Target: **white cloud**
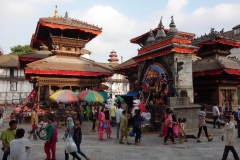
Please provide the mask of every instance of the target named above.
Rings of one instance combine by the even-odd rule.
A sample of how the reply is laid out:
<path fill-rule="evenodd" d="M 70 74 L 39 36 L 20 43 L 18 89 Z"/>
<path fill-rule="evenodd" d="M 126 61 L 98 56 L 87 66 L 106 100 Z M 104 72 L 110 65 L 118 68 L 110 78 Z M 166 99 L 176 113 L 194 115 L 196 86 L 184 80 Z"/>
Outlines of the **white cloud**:
<path fill-rule="evenodd" d="M 103 28 L 103 32 L 93 40 L 87 44 L 86 48 L 92 51 L 93 54 L 90 57 L 98 61 L 105 61 L 109 58 L 108 56 L 113 49 L 117 52 L 119 56 L 123 56 L 125 60 L 131 57 L 136 51 L 136 46 L 130 44 L 129 40 L 135 36 L 136 36 L 135 30 L 137 29 L 137 25 L 135 21 L 128 18 L 127 16 L 120 13 L 115 9 L 109 6 L 105 6 L 97 5 L 99 6 L 94 6 L 86 11 L 85 13 L 74 11 L 69 13 L 70 17 L 77 18 L 81 18 L 80 20 L 88 22 L 88 23 L 97 25 Z"/>

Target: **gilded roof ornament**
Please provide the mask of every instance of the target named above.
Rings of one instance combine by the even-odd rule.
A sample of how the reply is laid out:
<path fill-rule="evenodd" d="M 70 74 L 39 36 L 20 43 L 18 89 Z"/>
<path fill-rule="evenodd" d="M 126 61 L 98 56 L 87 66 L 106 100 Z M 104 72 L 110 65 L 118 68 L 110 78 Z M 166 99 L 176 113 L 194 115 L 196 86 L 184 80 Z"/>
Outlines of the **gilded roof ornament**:
<path fill-rule="evenodd" d="M 58 8 L 57 10 L 57 6 L 56 4 L 54 12 L 53 17 L 59 17 Z"/>

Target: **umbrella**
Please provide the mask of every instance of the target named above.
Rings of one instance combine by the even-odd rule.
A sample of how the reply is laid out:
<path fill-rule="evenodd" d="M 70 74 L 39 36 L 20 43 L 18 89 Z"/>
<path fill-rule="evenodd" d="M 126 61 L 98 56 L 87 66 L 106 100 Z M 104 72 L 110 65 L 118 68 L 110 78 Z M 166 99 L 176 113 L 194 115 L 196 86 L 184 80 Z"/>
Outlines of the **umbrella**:
<path fill-rule="evenodd" d="M 79 99 L 91 102 L 104 102 L 104 99 L 102 95 L 95 91 L 93 91 L 87 90 L 89 91 L 84 91 L 79 93 L 78 96 Z"/>
<path fill-rule="evenodd" d="M 77 94 L 70 90 L 61 90 L 59 91 L 58 91 L 54 93 L 50 96 L 50 99 L 55 101 L 59 103 L 60 102 L 67 103 L 71 102 L 69 103 L 74 102 L 78 102 L 79 100 L 77 96 Z"/>

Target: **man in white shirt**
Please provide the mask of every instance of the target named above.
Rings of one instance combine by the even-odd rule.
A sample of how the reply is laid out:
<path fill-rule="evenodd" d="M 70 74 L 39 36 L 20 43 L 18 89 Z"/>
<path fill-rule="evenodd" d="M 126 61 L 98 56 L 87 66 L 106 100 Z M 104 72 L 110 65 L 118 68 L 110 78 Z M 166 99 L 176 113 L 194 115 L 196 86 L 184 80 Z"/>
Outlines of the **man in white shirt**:
<path fill-rule="evenodd" d="M 215 124 L 217 123 L 218 127 L 219 130 L 220 128 L 220 117 L 219 119 L 220 115 L 219 109 L 216 103 L 213 107 L 213 128 L 215 128 Z"/>
<path fill-rule="evenodd" d="M 120 125 L 120 117 L 121 119 L 123 108 L 122 110 L 120 105 L 119 104 L 117 109 L 116 110 L 116 114 L 115 112 L 116 118 L 116 123 L 117 129 L 116 136 L 117 134 L 117 139 L 119 139 L 119 135 Z"/>
<path fill-rule="evenodd" d="M 16 131 L 16 139 L 11 141 L 10 144 L 10 160 L 27 160 L 30 152 L 30 147 L 31 149 L 32 145 L 28 139 L 27 138 L 23 138 L 24 136 L 25 130 L 21 128 Z"/>
<path fill-rule="evenodd" d="M 139 109 L 140 100 L 137 99 L 137 97 L 134 97 L 133 104 L 133 108 L 131 114 L 132 112 L 132 116 L 136 115 L 135 114 L 135 110 L 138 109 Z"/>

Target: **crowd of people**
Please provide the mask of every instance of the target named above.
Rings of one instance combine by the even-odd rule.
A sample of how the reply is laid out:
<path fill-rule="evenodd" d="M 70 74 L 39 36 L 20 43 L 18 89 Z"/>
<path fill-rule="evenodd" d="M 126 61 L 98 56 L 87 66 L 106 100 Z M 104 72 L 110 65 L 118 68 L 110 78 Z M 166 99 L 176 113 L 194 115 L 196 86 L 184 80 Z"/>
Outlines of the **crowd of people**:
<path fill-rule="evenodd" d="M 142 134 L 141 126 L 142 126 L 144 119 L 140 109 L 134 106 L 134 111 L 128 110 L 128 106 L 123 100 L 120 104 L 115 102 L 105 104 L 95 103 L 87 104 L 84 108 L 81 102 L 77 109 L 78 114 L 77 118 L 68 115 L 66 119 L 66 127 L 63 139 L 67 142 L 69 137 L 72 138 L 76 147 L 76 151 L 71 152 L 66 149 L 65 152 L 65 159 L 68 160 L 70 155 L 75 159 L 80 160 L 79 154 L 87 160 L 90 159 L 81 151 L 80 146 L 82 139 L 82 134 L 81 125 L 84 120 L 92 120 L 92 124 L 91 128 L 92 132 L 98 132 L 98 140 L 101 141 L 105 140 L 104 137 L 105 132 L 107 139 L 112 139 L 112 131 L 113 127 L 116 127 L 116 137 L 119 141 L 119 144 L 124 144 L 123 139 L 124 137 L 127 145 L 131 145 L 131 144 L 128 138 L 129 134 L 129 128 L 132 126 L 135 137 L 134 145 L 140 145 Z M 176 144 L 175 138 L 178 138 L 180 144 L 188 141 L 189 138 L 193 138 L 197 140 L 197 143 L 201 143 L 200 138 L 203 129 L 208 142 L 212 141 L 214 139 L 209 137 L 206 122 L 206 106 L 202 105 L 198 114 L 198 128 L 199 128 L 197 136 L 193 135 L 188 135 L 185 130 L 185 124 L 188 120 L 185 118 L 177 118 L 173 108 L 166 108 L 166 114 L 163 116 L 162 121 L 163 126 L 161 134 L 164 138 L 164 145 L 168 145 L 168 139 L 172 140 L 172 144 Z M 11 160 L 24 160 L 28 158 L 30 148 L 33 146 L 28 139 L 24 138 L 25 131 L 21 128 L 17 129 L 17 123 L 22 122 L 17 118 L 18 121 L 11 119 L 9 123 L 9 128 L 5 129 L 1 134 L 0 140 L 2 140 L 3 150 L 3 160 L 6 160 L 9 155 Z M 238 155 L 234 147 L 236 142 L 235 135 L 235 124 L 231 121 L 235 118 L 239 126 L 240 118 L 240 106 L 236 112 L 226 106 L 223 111 L 223 118 L 225 122 L 224 130 L 222 138 L 225 142 L 225 147 L 222 159 L 226 160 L 230 150 L 233 154 L 235 159 L 239 159 Z M 46 160 L 56 160 L 56 143 L 58 140 L 58 129 L 52 117 L 48 117 L 46 121 L 47 122 L 46 133 L 46 141 L 44 145 L 44 150 L 46 154 Z M 219 122 L 221 118 L 218 106 L 214 104 L 213 111 L 213 116 L 214 120 L 213 127 L 216 128 L 216 122 L 219 129 L 220 127 Z M 38 120 L 32 113 L 32 129 L 36 128 Z M 22 157 L 17 157 L 17 153 L 21 153 Z M 240 130 L 238 126 L 238 138 L 240 138 L 239 134 Z M 22 150 L 16 151 L 19 147 L 20 145 Z M 35 112 L 34 108 L 32 112 Z M 16 111 L 15 114 L 19 114 Z"/>

